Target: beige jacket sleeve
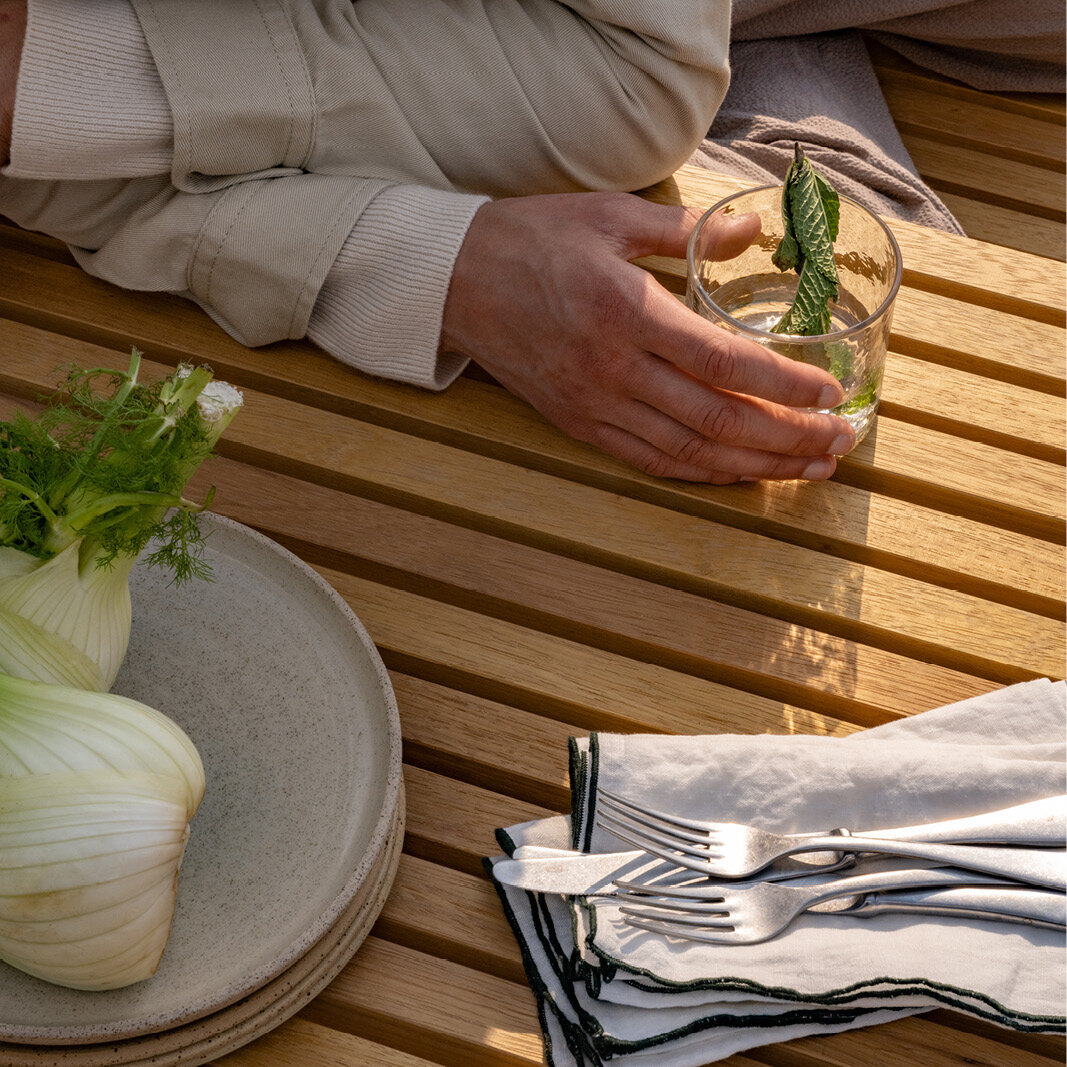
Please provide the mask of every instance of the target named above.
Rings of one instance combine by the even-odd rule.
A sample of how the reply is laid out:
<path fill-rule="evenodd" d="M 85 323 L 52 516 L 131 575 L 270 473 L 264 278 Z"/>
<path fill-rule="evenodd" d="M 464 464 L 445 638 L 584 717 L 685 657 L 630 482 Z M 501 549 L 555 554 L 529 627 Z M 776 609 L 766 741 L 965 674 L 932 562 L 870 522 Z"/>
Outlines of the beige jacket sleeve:
<path fill-rule="evenodd" d="M 250 346 L 307 334 L 315 311 L 329 324 L 316 339 L 359 366 L 359 349 L 378 343 L 369 333 L 391 324 L 399 339 L 392 352 L 434 346 L 450 267 L 482 193 L 492 196 L 602 188 L 637 188 L 670 173 L 700 141 L 725 90 L 729 8 L 725 0 L 684 0 L 665 12 L 659 0 L 595 0 L 567 5 L 550 0 L 231 0 L 131 0 L 160 75 L 173 119 L 173 159 L 169 177 L 116 182 L 0 179 L 0 210 L 69 240 L 86 270 L 122 286 L 182 293 L 200 304 L 233 335 Z M 426 370 L 425 352 L 409 367 L 394 358 L 363 368 L 433 386 L 445 385 L 458 368 Z M 387 284 L 373 276 L 384 255 L 396 267 Z M 378 238 L 354 248 L 345 242 L 364 229 Z M 362 312 L 349 294 L 365 295 Z"/>

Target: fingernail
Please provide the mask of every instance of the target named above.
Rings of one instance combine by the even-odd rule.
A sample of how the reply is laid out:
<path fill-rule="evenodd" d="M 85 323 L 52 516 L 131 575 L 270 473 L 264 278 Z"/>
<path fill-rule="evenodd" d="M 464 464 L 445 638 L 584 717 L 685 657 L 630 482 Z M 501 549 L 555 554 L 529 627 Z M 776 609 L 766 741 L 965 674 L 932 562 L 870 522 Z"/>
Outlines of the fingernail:
<path fill-rule="evenodd" d="M 813 461 L 803 470 L 801 478 L 809 480 L 823 480 L 829 478 L 834 472 L 836 468 L 836 460 L 832 457 L 823 457 Z"/>
<path fill-rule="evenodd" d="M 854 433 L 845 432 L 837 436 L 832 443 L 830 449 L 830 453 L 835 456 L 839 456 L 847 454 L 855 446 L 855 437 Z"/>
<path fill-rule="evenodd" d="M 826 384 L 820 391 L 819 398 L 816 406 L 821 409 L 834 408 L 843 402 L 843 391 L 840 385 L 830 384 Z"/>

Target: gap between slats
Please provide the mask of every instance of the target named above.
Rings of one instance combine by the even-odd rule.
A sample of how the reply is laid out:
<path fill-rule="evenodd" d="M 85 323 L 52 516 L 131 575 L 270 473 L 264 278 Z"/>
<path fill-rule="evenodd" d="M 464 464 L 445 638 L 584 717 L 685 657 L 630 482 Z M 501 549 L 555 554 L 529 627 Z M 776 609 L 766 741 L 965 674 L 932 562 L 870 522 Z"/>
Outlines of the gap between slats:
<path fill-rule="evenodd" d="M 978 671 L 998 680 L 1018 680 L 1019 676 L 1004 663 L 959 648 L 952 650 L 931 648 L 929 639 L 917 639 L 896 627 L 877 623 L 878 611 L 871 612 L 869 599 L 861 617 L 850 618 L 850 612 L 828 612 L 825 605 L 838 603 L 830 588 L 822 589 L 829 576 L 825 573 L 830 561 L 822 557 L 791 553 L 784 547 L 774 548 L 774 542 L 764 540 L 754 543 L 744 538 L 746 558 L 758 547 L 786 557 L 799 556 L 788 568 L 794 577 L 788 584 L 790 593 L 783 598 L 768 597 L 759 591 L 767 584 L 762 564 L 758 582 L 754 574 L 751 582 L 739 581 L 738 564 L 741 541 L 726 530 L 715 531 L 716 553 L 721 556 L 731 542 L 738 540 L 733 556 L 734 564 L 725 566 L 729 581 L 718 581 L 706 575 L 694 558 L 687 565 L 681 557 L 672 564 L 667 557 L 657 563 L 656 555 L 640 547 L 648 541 L 648 522 L 669 521 L 675 525 L 688 523 L 697 539 L 692 545 L 697 550 L 712 530 L 679 517 L 669 517 L 666 513 L 648 512 L 641 506 L 589 495 L 589 491 L 559 484 L 558 488 L 573 507 L 587 514 L 586 533 L 581 544 L 571 542 L 562 528 L 552 524 L 546 514 L 541 516 L 541 530 L 533 520 L 540 514 L 532 509 L 544 479 L 526 474 L 519 480 L 517 471 L 510 475 L 507 494 L 502 492 L 503 484 L 499 482 L 495 494 L 498 503 L 497 514 L 478 517 L 463 504 L 465 487 L 472 479 L 476 484 L 491 471 L 483 471 L 477 464 L 464 475 L 451 481 L 452 489 L 435 502 L 434 511 L 450 521 L 458 521 L 461 526 L 473 525 L 491 533 L 496 532 L 525 543 L 531 543 L 531 531 L 536 539 L 547 536 L 554 551 L 562 550 L 563 554 L 598 562 L 610 568 L 637 575 L 642 573 L 673 586 L 703 593 L 712 591 L 717 599 L 769 615 L 816 627 L 864 643 L 875 635 L 878 643 L 910 654 L 918 650 L 923 656 L 934 655 L 936 660 L 958 668 Z M 331 466 L 330 482 L 339 477 L 344 481 L 349 492 L 366 495 L 408 510 L 421 511 L 420 498 L 411 493 L 424 491 L 413 484 L 407 489 L 389 483 L 379 486 L 359 480 L 352 482 L 350 475 L 344 473 L 344 464 L 333 473 L 339 458 Z M 236 440 L 231 441 L 230 455 L 240 456 L 242 447 L 254 447 L 258 466 L 266 456 L 260 456 L 254 445 L 241 446 L 241 440 L 255 430 L 256 422 L 245 417 L 233 431 Z M 860 572 L 850 573 L 849 587 L 859 580 L 858 589 L 875 598 L 875 605 L 883 601 L 867 588 L 877 577 L 876 586 L 881 587 L 885 581 L 874 572 L 869 572 L 862 582 Z M 967 620 L 960 618 L 953 632 L 968 633 L 972 624 L 968 621 L 977 608 L 982 615 L 989 613 L 980 603 L 974 603 L 967 611 Z M 503 497 L 512 497 L 519 487 L 510 485 L 510 479 L 528 483 L 529 493 L 522 493 L 509 504 Z M 507 519 L 511 505 L 520 506 L 525 519 L 520 525 Z M 321 482 L 323 477 L 316 466 L 299 472 Z M 612 532 L 605 541 L 604 529 L 594 542 L 589 539 L 606 521 Z M 628 542 L 637 553 L 635 561 L 619 553 Z M 807 607 L 808 597 L 800 592 L 814 581 L 809 592 L 812 602 L 821 605 L 817 610 Z M 1015 624 L 1006 623 L 996 628 L 997 632 L 1012 633 L 1018 628 Z M 470 469 L 470 459 L 456 452 L 452 458 Z M 351 437 L 356 427 L 350 426 L 338 431 L 341 437 Z M 440 489 L 436 481 L 424 487 L 439 497 Z M 943 593 L 939 598 L 946 603 L 960 599 Z M 281 471 L 291 468 L 292 464 L 286 460 L 276 466 Z M 273 417 L 264 412 L 262 416 L 277 421 L 283 413 L 279 409 Z M 460 491 L 460 496 L 448 503 L 445 498 Z M 643 532 L 639 538 L 633 524 L 638 522 Z M 411 470 L 421 471 L 424 465 L 413 460 L 416 464 Z M 606 506 L 613 517 L 598 514 Z M 402 480 L 411 481 L 402 469 L 398 473 Z M 408 443 L 418 451 L 422 447 L 414 440 Z M 629 528 L 629 540 L 619 537 Z M 312 427 L 305 425 L 303 433 L 310 434 Z M 504 476 L 493 460 L 498 477 Z M 282 419 L 277 428 L 282 430 L 286 420 Z M 590 527 L 590 521 L 595 515 L 598 521 Z M 910 596 L 904 598 L 903 603 L 913 602 Z M 896 584 L 910 585 L 906 579 Z M 1036 625 L 1036 619 L 1028 625 L 1028 629 Z M 943 606 L 934 613 L 940 615 Z"/>
<path fill-rule="evenodd" d="M 650 478 L 556 433 L 522 403 L 501 389 L 465 379 L 452 386 L 449 406 L 441 407 L 432 395 L 347 375 L 328 359 L 309 352 L 302 368 L 305 386 L 287 376 L 273 384 L 273 389 L 325 412 L 341 412 L 371 423 L 640 499 L 690 514 L 854 560 L 908 573 L 999 599 L 1005 598 L 977 575 L 962 574 L 956 579 L 941 570 L 909 533 L 907 556 L 899 555 L 884 539 L 880 524 L 900 510 L 889 529 L 903 521 L 909 530 L 921 529 L 935 536 L 977 544 L 990 538 L 1011 539 L 1016 535 L 996 534 L 981 523 L 959 531 L 969 520 L 946 517 L 936 510 L 831 483 L 804 485 L 805 508 L 782 507 L 797 487 L 774 483 L 721 490 Z M 24 361 L 40 361 L 57 346 L 56 361 L 83 358 L 95 363 L 106 357 L 106 352 L 19 325 L 0 323 L 0 330 L 14 331 L 13 347 L 25 350 Z M 246 386 L 257 355 L 233 345 L 243 362 L 210 359 L 221 375 Z M 53 379 L 45 372 L 25 378 L 12 374 L 6 381 L 23 396 L 33 396 Z M 1028 599 L 1024 582 L 1016 598 L 1014 581 L 1005 585 L 1007 601 L 1042 613 L 1057 609 L 1050 603 Z M 851 537 L 840 516 L 862 512 L 866 517 L 859 541 Z M 1049 573 L 1060 573 L 1062 560 L 1035 564 Z M 1025 552 L 1041 556 L 1049 551 L 1034 543 Z M 262 353 L 269 368 L 271 355 Z"/>
<path fill-rule="evenodd" d="M 815 629 L 733 607 L 711 596 L 671 588 L 430 518 L 288 481 L 277 475 L 216 463 L 207 475 L 218 487 L 219 510 L 283 543 L 311 562 L 485 615 L 765 695 L 870 723 L 873 711 L 902 713 L 938 703 L 936 693 L 951 693 L 974 684 L 974 680 L 879 648 L 873 627 L 857 623 L 869 639 L 860 646 L 824 632 L 833 622 L 819 612 Z M 344 534 L 323 539 L 321 518 L 308 522 L 307 516 L 329 517 L 324 526 Z M 1027 617 L 1015 615 L 998 624 L 1006 628 L 1022 627 Z M 921 678 L 934 687 L 921 697 L 916 687 Z M 292 507 L 281 509 L 278 499 L 291 498 Z M 912 598 L 918 586 L 898 597 Z"/>

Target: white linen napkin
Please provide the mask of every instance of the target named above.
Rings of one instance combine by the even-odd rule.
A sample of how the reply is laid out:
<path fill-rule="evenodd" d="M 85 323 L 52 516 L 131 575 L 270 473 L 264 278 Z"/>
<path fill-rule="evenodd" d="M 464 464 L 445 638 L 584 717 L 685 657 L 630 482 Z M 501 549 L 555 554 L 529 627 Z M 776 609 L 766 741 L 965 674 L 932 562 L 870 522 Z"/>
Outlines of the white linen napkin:
<path fill-rule="evenodd" d="M 1023 1031 L 1064 1032 L 1065 940 L 1057 931 L 968 920 L 887 915 L 862 919 L 808 913 L 772 942 L 741 946 L 713 946 L 667 939 L 626 926 L 610 898 L 577 898 L 531 893 L 496 884 L 523 954 L 528 978 L 538 1000 L 547 1060 L 555 1067 L 612 1061 L 675 1067 L 708 1063 L 757 1045 L 873 1024 L 942 1005 Z M 505 852 L 527 843 L 605 853 L 628 847 L 595 825 L 596 796 L 601 787 L 654 807 L 706 819 L 749 822 L 787 833 L 844 826 L 860 830 L 947 819 L 1065 792 L 1065 686 L 1041 679 L 845 737 L 598 735 L 571 743 L 572 815 L 522 824 L 497 833 Z"/>

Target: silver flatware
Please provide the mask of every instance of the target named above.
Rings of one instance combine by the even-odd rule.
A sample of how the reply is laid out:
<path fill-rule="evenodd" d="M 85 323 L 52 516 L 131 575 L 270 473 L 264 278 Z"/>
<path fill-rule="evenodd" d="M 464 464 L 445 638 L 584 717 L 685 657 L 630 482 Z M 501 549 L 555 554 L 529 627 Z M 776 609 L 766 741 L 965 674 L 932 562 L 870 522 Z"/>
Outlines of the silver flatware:
<path fill-rule="evenodd" d="M 1058 930 L 1067 930 L 1067 896 L 1054 891 L 1020 886 L 930 888 L 869 893 L 851 900 L 844 898 L 813 906 L 810 911 L 814 913 L 831 912 L 864 918 L 884 914 L 917 914 L 958 918 L 991 920 L 996 919 Z"/>
<path fill-rule="evenodd" d="M 569 895 L 597 895 L 613 893 L 615 879 L 656 879 L 687 883 L 695 878 L 693 872 L 653 856 L 644 850 L 591 854 L 539 846 L 519 846 L 510 859 L 498 861 L 493 868 L 494 876 L 503 883 L 531 891 Z M 829 872 L 852 866 L 856 861 L 854 855 L 836 853 L 827 858 L 833 861 L 819 864 L 787 857 L 761 872 L 762 880 L 779 880 Z"/>
<path fill-rule="evenodd" d="M 888 828 L 845 831 L 856 836 L 872 838 L 888 838 L 920 842 L 1048 847 L 1067 847 L 1067 795 L 1058 795 L 959 818 Z M 646 819 L 680 835 L 689 830 L 697 835 L 688 840 L 700 841 L 700 835 L 726 823 L 691 819 L 638 804 L 611 791 L 600 789 L 597 794 L 597 812 L 613 809 Z M 810 839 L 821 834 L 801 833 L 787 836 Z M 821 835 L 841 833 L 838 829 L 827 829 Z"/>
<path fill-rule="evenodd" d="M 718 944 L 755 944 L 780 935 L 800 914 L 825 901 L 893 890 L 953 886 L 980 886 L 989 889 L 998 885 L 997 879 L 961 869 L 941 868 L 907 869 L 836 878 L 816 885 L 758 882 L 703 887 L 703 895 L 698 899 L 646 895 L 657 890 L 646 885 L 620 884 L 620 897 L 633 902 L 621 905 L 620 912 L 630 925 L 665 935 Z M 1039 912 L 1038 920 L 1047 923 L 1049 913 L 1058 918 L 1061 913 L 1050 908 Z M 1060 893 L 1038 890 L 1029 890 L 1063 901 Z M 1003 904 L 1000 911 L 989 914 L 1005 915 Z"/>
<path fill-rule="evenodd" d="M 1067 852 L 1062 848 L 1028 848 L 930 843 L 851 834 L 845 829 L 839 835 L 786 835 L 736 823 L 698 823 L 692 820 L 674 820 L 685 825 L 672 824 L 673 817 L 643 809 L 633 803 L 598 794 L 598 825 L 617 837 L 656 856 L 712 878 L 743 878 L 752 876 L 780 857 L 815 851 L 840 850 L 845 840 L 849 851 L 911 857 L 963 868 L 1061 891 L 1067 890 Z"/>

